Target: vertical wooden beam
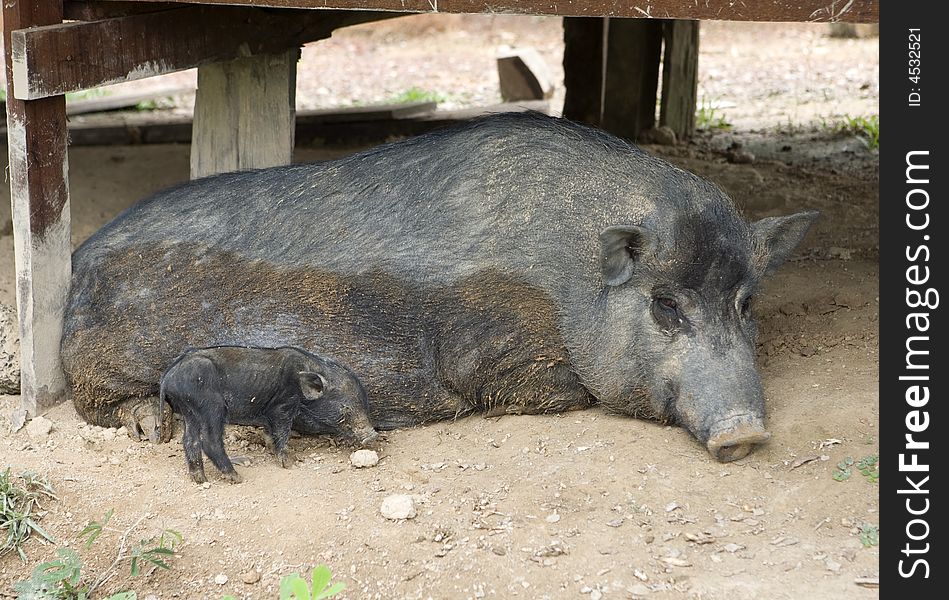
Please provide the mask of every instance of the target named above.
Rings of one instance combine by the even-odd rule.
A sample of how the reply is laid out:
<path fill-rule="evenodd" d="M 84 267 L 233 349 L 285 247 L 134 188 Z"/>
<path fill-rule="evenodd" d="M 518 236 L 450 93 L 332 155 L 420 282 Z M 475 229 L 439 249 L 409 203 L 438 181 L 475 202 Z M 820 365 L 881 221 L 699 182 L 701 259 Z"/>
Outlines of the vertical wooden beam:
<path fill-rule="evenodd" d="M 663 37 L 665 46 L 663 56 L 663 80 L 660 107 L 660 124 L 670 127 L 675 133 L 678 139 L 687 139 L 694 134 L 698 73 L 699 39 L 699 21 L 668 20 L 663 23 Z"/>
<path fill-rule="evenodd" d="M 662 41 L 662 22 L 654 19 L 640 19 L 610 18 L 606 24 L 606 61 L 604 73 L 603 112 L 601 126 L 606 130 L 621 137 L 633 140 L 642 132 L 653 127 L 655 122 L 659 67 Z"/>
<path fill-rule="evenodd" d="M 564 54 L 563 58 L 565 93 L 563 116 L 568 119 L 595 125 L 600 125 L 602 108 L 604 18 L 586 17 L 563 17 L 564 37 Z"/>
<path fill-rule="evenodd" d="M 17 288 L 16 292 L 20 333 L 22 406 L 30 415 L 35 415 L 66 398 L 66 386 L 60 359 L 63 313 L 71 275 L 70 217 L 67 166 L 67 136 L 64 95 L 30 101 L 16 100 L 13 88 L 11 30 L 60 23 L 63 17 L 62 0 L 3 0 L 2 10 L 7 82 L 6 108 L 8 133 L 9 171 L 13 219 Z"/>
<path fill-rule="evenodd" d="M 293 48 L 280 53 L 260 55 L 199 67 L 191 150 L 191 177 L 196 178 L 222 172 L 282 165 L 291 163 L 294 140 L 296 64 L 299 57 L 299 48 Z"/>

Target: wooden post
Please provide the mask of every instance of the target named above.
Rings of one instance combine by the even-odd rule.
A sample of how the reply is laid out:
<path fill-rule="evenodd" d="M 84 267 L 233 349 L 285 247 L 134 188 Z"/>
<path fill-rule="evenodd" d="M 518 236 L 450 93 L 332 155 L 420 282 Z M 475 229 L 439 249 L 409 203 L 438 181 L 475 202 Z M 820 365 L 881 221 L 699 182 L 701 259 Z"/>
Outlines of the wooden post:
<path fill-rule="evenodd" d="M 609 18 L 606 24 L 606 62 L 604 72 L 604 82 L 602 124 L 603 129 L 621 137 L 634 140 L 640 133 L 655 126 L 656 103 L 662 38 L 662 22 L 654 19 L 643 19 Z"/>
<path fill-rule="evenodd" d="M 7 0 L 2 3 L 3 28 L 7 81 L 6 101 L 10 182 L 13 220 L 17 286 L 16 292 L 20 334 L 22 407 L 33 417 L 66 398 L 66 386 L 60 358 L 63 313 L 71 275 L 70 215 L 67 170 L 67 136 L 64 95 L 29 101 L 18 100 L 14 94 L 13 57 L 10 32 L 17 29 L 60 23 L 63 17 L 62 0 Z"/>
<path fill-rule="evenodd" d="M 663 55 L 663 81 L 660 108 L 660 124 L 670 127 L 675 133 L 678 139 L 686 139 L 694 134 L 698 72 L 699 34 L 699 21 L 669 20 L 663 24 L 663 35 L 665 47 Z"/>
<path fill-rule="evenodd" d="M 563 116 L 568 119 L 598 126 L 601 120 L 602 110 L 603 60 L 604 56 L 603 41 L 605 19 L 590 17 L 563 17 L 564 37 L 564 54 L 563 58 L 565 93 Z"/>
<path fill-rule="evenodd" d="M 296 63 L 299 57 L 299 48 L 293 48 L 283 52 L 250 57 L 199 67 L 191 150 L 191 177 L 196 178 L 224 172 L 290 164 L 294 143 Z"/>

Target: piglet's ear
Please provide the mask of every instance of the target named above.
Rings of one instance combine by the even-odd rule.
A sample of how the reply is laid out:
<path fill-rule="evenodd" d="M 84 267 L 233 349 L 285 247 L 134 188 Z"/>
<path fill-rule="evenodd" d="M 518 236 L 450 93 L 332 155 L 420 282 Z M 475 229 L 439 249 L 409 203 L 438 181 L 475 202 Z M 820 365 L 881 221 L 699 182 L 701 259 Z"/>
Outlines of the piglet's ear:
<path fill-rule="evenodd" d="M 618 286 L 628 281 L 632 275 L 634 264 L 645 254 L 652 251 L 656 243 L 655 233 L 638 225 L 619 225 L 609 227 L 603 230 L 599 236 L 601 244 L 601 273 L 605 284 L 611 286 Z"/>
<path fill-rule="evenodd" d="M 752 230 L 755 241 L 756 251 L 761 257 L 760 262 L 764 267 L 764 274 L 769 275 L 775 272 L 779 266 L 783 264 L 802 240 L 810 227 L 820 214 L 816 211 L 809 211 L 786 216 L 764 218 L 752 224 Z"/>
<path fill-rule="evenodd" d="M 304 392 L 309 392 L 308 395 L 312 398 L 318 398 L 322 396 L 328 384 L 328 383 L 322 374 L 310 371 L 299 372 L 300 385 Z"/>

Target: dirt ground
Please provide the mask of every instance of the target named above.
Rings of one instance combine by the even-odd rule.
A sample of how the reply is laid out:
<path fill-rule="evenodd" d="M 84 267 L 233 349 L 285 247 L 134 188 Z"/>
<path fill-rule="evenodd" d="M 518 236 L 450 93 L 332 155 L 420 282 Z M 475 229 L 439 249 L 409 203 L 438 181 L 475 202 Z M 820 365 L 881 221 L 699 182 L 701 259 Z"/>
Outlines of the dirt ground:
<path fill-rule="evenodd" d="M 849 456 L 857 460 L 878 452 L 878 159 L 859 139 L 786 125 L 783 115 L 820 114 L 812 105 L 780 94 L 766 98 L 747 95 L 775 125 L 701 134 L 694 143 L 647 149 L 722 185 L 752 219 L 804 209 L 819 209 L 823 216 L 795 257 L 764 287 L 756 305 L 760 326 L 759 353 L 772 440 L 742 461 L 721 465 L 682 430 L 606 414 L 598 409 L 564 415 L 467 419 L 386 433 L 378 466 L 357 470 L 349 464 L 349 450 L 324 439 L 295 438 L 290 444 L 299 460 L 291 471 L 277 467 L 254 429 L 234 427 L 227 434 L 228 452 L 250 457 L 242 485 L 227 485 L 209 469 L 210 487 L 190 483 L 179 441 L 161 445 L 132 441 L 121 432 L 84 426 L 69 403 L 49 411 L 53 433 L 31 439 L 23 429 L 0 439 L 0 466 L 48 475 L 60 498 L 46 503 L 42 525 L 62 544 L 79 549 L 91 575 L 112 562 L 120 534 L 137 522 L 130 536 L 134 541 L 171 527 L 185 538 L 171 570 L 111 579 L 103 590 L 135 589 L 140 598 L 276 598 L 280 577 L 324 563 L 349 587 L 342 598 L 728 598 L 875 598 L 877 591 L 855 585 L 855 578 L 878 576 L 878 550 L 860 543 L 860 527 L 878 526 L 878 487 L 857 472 L 845 482 L 832 478 L 837 463 Z M 71 148 L 70 163 L 74 242 L 79 243 L 124 207 L 153 191 L 187 178 L 188 148 L 183 146 Z M 860 60 L 872 67 L 849 82 L 809 73 L 809 59 L 785 81 L 824 90 L 820 99 L 850 96 L 875 107 L 875 55 L 859 40 L 839 48 L 863 49 Z M 32 541 L 26 545 L 30 563 L 9 555 L 0 559 L 0 594 L 12 595 L 12 582 L 26 578 L 33 565 L 54 555 L 56 547 Z M 709 48 L 749 57 L 747 26 L 713 25 L 702 35 Z M 389 521 L 380 514 L 382 499 L 395 492 L 414 496 L 419 515 L 407 521 Z M 0 235 L 0 302 L 13 303 L 14 286 L 11 237 Z M 113 508 L 112 527 L 87 551 L 76 538 L 89 519 L 98 519 Z M 723 151 L 737 140 L 758 157 L 753 164 L 729 164 Z M 411 51 L 411 44 L 392 31 L 354 37 Z M 737 96 L 745 74 L 722 70 L 717 85 Z M 346 153 L 348 149 L 298 149 L 297 160 L 315 160 Z M 836 44 L 797 25 L 806 44 Z M 19 398 L 0 395 L 0 414 L 9 415 Z M 728 50 L 727 39 L 746 40 L 738 50 Z M 0 208 L 0 225 L 9 217 L 9 206 Z M 852 114 L 868 114 L 859 102 Z"/>

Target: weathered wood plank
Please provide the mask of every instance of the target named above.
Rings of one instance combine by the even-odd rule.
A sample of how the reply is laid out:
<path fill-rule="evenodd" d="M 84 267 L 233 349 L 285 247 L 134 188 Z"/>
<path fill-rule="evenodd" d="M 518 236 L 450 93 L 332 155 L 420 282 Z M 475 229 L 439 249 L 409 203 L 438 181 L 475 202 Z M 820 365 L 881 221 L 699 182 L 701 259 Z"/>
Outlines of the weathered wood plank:
<path fill-rule="evenodd" d="M 125 16 L 182 7 L 182 5 L 170 2 L 154 2 L 116 1 L 106 2 L 94 0 L 63 0 L 64 20 L 92 21 Z"/>
<path fill-rule="evenodd" d="M 629 19 L 611 19 L 606 22 L 606 64 L 604 70 L 602 128 L 625 139 L 635 140 L 639 134 L 655 125 L 656 103 L 660 57 L 662 42 L 662 22 L 655 20 Z"/>
<path fill-rule="evenodd" d="M 663 79 L 660 107 L 660 124 L 670 127 L 679 139 L 686 139 L 694 133 L 697 92 L 699 49 L 699 21 L 672 20 L 664 23 L 663 28 L 664 49 L 663 56 Z"/>
<path fill-rule="evenodd" d="M 300 51 L 295 48 L 279 53 L 250 57 L 199 67 L 191 155 L 191 178 L 198 178 L 218 173 L 290 164 L 294 145 L 296 66 Z"/>
<path fill-rule="evenodd" d="M 22 407 L 33 416 L 66 398 L 67 390 L 60 359 L 63 311 L 71 275 L 70 213 L 67 172 L 65 100 L 62 96 L 27 102 L 16 100 L 11 55 L 6 53 L 9 172 L 13 219 L 17 288 L 16 292 L 20 333 L 21 387 Z M 61 0 L 34 0 L 30 2 L 2 2 L 3 46 L 10 48 L 10 33 L 16 29 L 59 22 L 62 18 Z"/>
<path fill-rule="evenodd" d="M 564 52 L 563 57 L 565 96 L 563 114 L 566 118 L 596 126 L 600 124 L 602 112 L 604 41 L 604 18 L 587 18 L 567 17 L 563 20 L 564 38 Z"/>
<path fill-rule="evenodd" d="M 558 15 L 565 16 L 590 16 L 748 21 L 786 21 L 815 22 L 822 21 L 879 22 L 879 0 L 751 0 L 740 2 L 733 0 L 710 0 L 694 1 L 672 0 L 629 0 L 621 2 L 614 0 L 177 0 L 186 3 L 253 5 L 286 8 L 347 9 L 354 10 L 382 10 L 415 13 L 465 13 Z M 150 2 L 159 0 L 134 0 L 140 2 Z"/>
<path fill-rule="evenodd" d="M 178 86 L 151 90 L 147 92 L 135 93 L 125 93 L 92 98 L 68 101 L 66 105 L 66 112 L 68 116 L 100 112 L 112 111 L 120 109 L 131 109 L 144 102 L 192 93 L 195 88 Z"/>
<path fill-rule="evenodd" d="M 275 53 L 312 41 L 329 37 L 334 29 L 354 24 L 396 16 L 391 13 L 363 13 L 316 11 L 278 11 L 238 7 L 202 6 L 175 9 L 98 21 L 68 23 L 13 31 L 10 45 L 13 64 L 14 91 L 21 100 L 42 98 L 93 87 L 127 81 L 243 57 Z"/>

